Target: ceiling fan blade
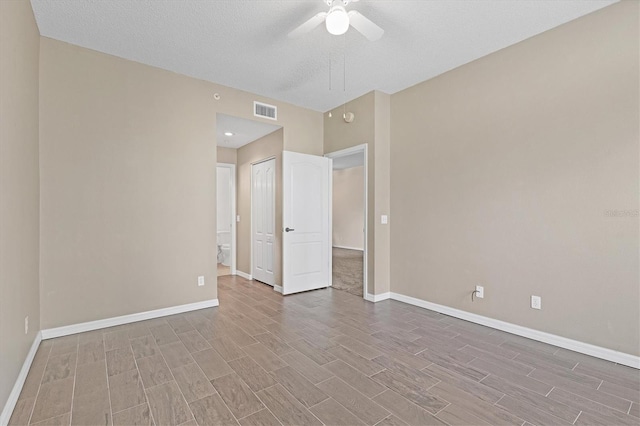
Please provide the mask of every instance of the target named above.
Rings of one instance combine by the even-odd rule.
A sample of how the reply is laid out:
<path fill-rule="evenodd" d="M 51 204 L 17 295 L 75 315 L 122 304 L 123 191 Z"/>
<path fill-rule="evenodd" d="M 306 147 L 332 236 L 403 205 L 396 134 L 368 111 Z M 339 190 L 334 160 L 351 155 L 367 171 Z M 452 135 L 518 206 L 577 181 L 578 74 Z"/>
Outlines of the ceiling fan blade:
<path fill-rule="evenodd" d="M 325 21 L 327 14 L 326 12 L 322 12 L 315 15 L 311 18 L 290 32 L 288 35 L 289 38 L 295 38 L 310 32 L 318 26 Z"/>
<path fill-rule="evenodd" d="M 358 31 L 362 34 L 370 41 L 375 41 L 380 39 L 384 35 L 384 30 L 367 18 L 358 12 L 353 10 L 348 13 L 350 20 L 350 25 L 354 27 Z"/>

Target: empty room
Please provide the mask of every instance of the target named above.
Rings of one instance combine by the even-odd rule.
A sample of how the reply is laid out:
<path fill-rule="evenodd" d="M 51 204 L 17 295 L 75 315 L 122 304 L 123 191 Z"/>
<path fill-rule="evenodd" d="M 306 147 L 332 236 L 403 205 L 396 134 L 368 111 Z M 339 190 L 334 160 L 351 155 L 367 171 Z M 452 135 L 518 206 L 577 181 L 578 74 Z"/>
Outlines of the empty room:
<path fill-rule="evenodd" d="M 640 419 L 640 0 L 429 0 L 0 0 L 0 425 L 639 425 Z"/>

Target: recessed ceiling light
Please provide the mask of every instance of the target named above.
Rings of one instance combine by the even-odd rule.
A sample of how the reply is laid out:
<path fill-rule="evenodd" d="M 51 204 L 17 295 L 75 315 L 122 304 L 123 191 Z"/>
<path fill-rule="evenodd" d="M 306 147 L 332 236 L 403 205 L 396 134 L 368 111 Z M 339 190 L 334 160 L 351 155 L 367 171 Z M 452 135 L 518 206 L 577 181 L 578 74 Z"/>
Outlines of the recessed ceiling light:
<path fill-rule="evenodd" d="M 234 133 L 232 132 L 225 132 L 224 135 L 227 136 L 234 136 Z"/>

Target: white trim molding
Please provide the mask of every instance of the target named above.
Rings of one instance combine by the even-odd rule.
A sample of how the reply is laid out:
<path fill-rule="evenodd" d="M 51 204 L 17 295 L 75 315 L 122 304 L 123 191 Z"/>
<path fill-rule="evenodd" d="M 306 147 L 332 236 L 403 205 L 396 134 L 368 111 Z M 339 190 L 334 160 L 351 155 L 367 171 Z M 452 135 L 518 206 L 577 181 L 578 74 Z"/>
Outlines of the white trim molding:
<path fill-rule="evenodd" d="M 126 315 L 104 319 L 43 330 L 41 331 L 43 340 L 70 335 L 105 328 L 151 319 L 207 308 L 219 306 L 218 298 L 204 301 L 170 307 L 144 312 Z"/>
<path fill-rule="evenodd" d="M 367 301 L 373 302 L 377 302 L 385 300 L 391 298 L 391 294 L 389 291 L 385 293 L 374 295 L 375 294 L 366 293 L 364 297 Z"/>
<path fill-rule="evenodd" d="M 252 275 L 239 270 L 236 270 L 236 275 L 237 275 L 243 278 L 248 280 L 252 280 Z"/>
<path fill-rule="evenodd" d="M 392 292 L 389 298 L 402 302 L 482 325 L 534 340 L 546 343 L 566 349 L 592 356 L 638 369 L 640 369 L 640 357 L 606 348 L 578 341 L 518 325 L 468 312 L 416 298 Z"/>
<path fill-rule="evenodd" d="M 275 285 L 273 286 L 274 290 L 275 291 L 281 294 L 283 293 L 283 287 L 278 285 Z"/>
<path fill-rule="evenodd" d="M 6 425 L 8 424 L 23 387 L 42 338 L 42 333 L 38 332 L 35 337 L 31 347 L 26 357 L 21 369 L 0 416 L 0 425 Z"/>

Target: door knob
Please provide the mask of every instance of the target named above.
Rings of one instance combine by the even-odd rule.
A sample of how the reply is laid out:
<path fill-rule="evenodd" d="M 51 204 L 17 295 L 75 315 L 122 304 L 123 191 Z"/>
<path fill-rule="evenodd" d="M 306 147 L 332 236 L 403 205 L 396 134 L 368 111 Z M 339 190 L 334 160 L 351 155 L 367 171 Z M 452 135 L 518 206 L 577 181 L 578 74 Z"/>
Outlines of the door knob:
<path fill-rule="evenodd" d="M 288 227 L 286 227 L 285 230 L 287 232 L 295 231 L 296 230 Z"/>

